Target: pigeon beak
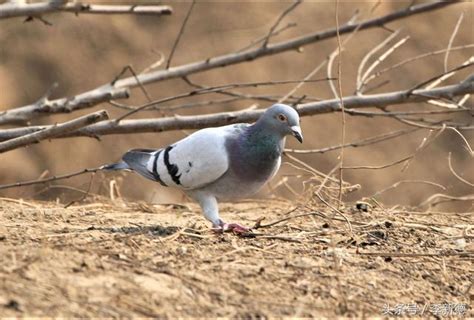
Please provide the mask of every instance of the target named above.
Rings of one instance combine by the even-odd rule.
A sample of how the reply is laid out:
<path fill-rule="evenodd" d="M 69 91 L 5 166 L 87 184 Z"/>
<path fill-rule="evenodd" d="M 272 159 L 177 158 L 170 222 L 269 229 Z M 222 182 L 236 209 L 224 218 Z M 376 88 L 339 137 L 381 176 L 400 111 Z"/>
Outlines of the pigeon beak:
<path fill-rule="evenodd" d="M 291 128 L 293 136 L 301 143 L 303 142 L 303 138 L 300 126 L 292 126 Z"/>

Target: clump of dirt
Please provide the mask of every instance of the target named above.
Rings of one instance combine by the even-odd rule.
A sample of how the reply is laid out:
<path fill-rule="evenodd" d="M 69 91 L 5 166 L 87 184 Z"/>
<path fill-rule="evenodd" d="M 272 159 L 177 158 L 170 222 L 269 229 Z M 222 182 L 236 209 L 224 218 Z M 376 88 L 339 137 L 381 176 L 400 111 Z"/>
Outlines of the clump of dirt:
<path fill-rule="evenodd" d="M 306 317 L 408 315 L 428 315 L 440 317 L 447 315 L 472 316 L 474 242 L 472 213 L 419 212 L 400 208 L 387 209 L 379 205 L 353 204 L 339 213 L 330 208 L 279 201 L 247 202 L 222 205 L 222 216 L 227 220 L 259 227 L 244 236 L 213 233 L 195 205 L 131 205 L 120 202 L 113 204 L 104 201 L 68 207 L 55 203 L 0 199 L 0 314 L 5 317 L 48 316 L 81 317 L 216 317 L 263 318 L 279 316 Z"/>

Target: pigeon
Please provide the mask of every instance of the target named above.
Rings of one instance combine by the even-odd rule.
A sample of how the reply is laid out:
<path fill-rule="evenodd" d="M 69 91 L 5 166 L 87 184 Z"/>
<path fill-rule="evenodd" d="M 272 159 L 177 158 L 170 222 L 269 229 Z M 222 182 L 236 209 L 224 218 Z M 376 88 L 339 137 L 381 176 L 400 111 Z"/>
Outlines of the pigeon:
<path fill-rule="evenodd" d="M 199 130 L 177 142 L 160 149 L 133 149 L 125 153 L 120 162 L 103 166 L 103 170 L 131 170 L 166 187 L 173 187 L 181 190 L 199 204 L 206 219 L 211 222 L 214 230 L 221 231 L 232 231 L 236 233 L 245 233 L 251 229 L 236 223 L 227 223 L 219 218 L 218 200 L 229 200 L 249 197 L 259 191 L 277 172 L 281 163 L 281 157 L 285 144 L 286 136 L 292 135 L 302 144 L 303 138 L 299 116 L 296 110 L 288 105 L 276 104 L 267 109 L 254 124 L 241 123 L 217 127 L 207 128 Z"/>

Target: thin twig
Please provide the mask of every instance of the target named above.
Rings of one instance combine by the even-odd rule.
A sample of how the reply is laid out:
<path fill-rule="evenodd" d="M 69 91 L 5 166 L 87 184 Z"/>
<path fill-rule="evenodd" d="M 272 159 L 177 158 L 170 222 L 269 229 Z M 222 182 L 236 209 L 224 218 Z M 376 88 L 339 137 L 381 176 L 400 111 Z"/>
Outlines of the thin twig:
<path fill-rule="evenodd" d="M 402 171 L 404 171 L 411 160 L 422 150 L 426 149 L 431 142 L 432 142 L 444 131 L 445 127 L 444 125 L 436 134 L 433 138 L 429 139 L 431 134 L 431 131 L 428 137 L 424 138 L 420 144 L 413 153 L 408 156 L 405 157 L 385 165 L 377 166 L 359 166 L 345 167 L 345 169 L 352 169 L 350 170 L 359 169 L 365 169 L 376 170 L 383 169 L 397 165 L 401 163 L 405 163 L 405 165 L 402 169 Z"/>
<path fill-rule="evenodd" d="M 96 172 L 92 172 L 90 180 L 88 186 L 87 190 L 85 191 L 79 199 L 73 200 L 68 203 L 64 206 L 64 208 L 68 208 L 70 206 L 75 203 L 81 202 L 86 199 L 90 192 L 91 188 L 93 184 L 93 180 Z"/>
<path fill-rule="evenodd" d="M 166 65 L 166 69 L 169 69 L 171 62 L 172 59 L 179 42 L 184 32 L 186 25 L 191 14 L 193 8 L 195 4 L 195 0 L 193 0 L 189 8 L 186 16 L 181 27 L 177 37 L 174 43 L 172 48 Z"/>
<path fill-rule="evenodd" d="M 327 61 L 323 61 L 304 77 L 304 79 L 300 81 L 297 85 L 284 96 L 278 100 L 278 103 L 282 103 L 285 101 L 295 93 L 302 85 L 311 81 L 310 78 L 314 76 L 324 65 Z M 296 101 L 293 105 L 296 107 L 301 101 L 297 102 Z M 327 78 L 328 79 L 325 79 L 329 81 L 333 79 Z"/>
<path fill-rule="evenodd" d="M 405 42 L 411 37 L 407 36 L 398 41 L 372 63 L 363 75 L 362 74 L 361 80 L 360 87 L 357 88 L 358 92 L 360 93 L 366 85 L 366 81 L 365 81 L 372 71 L 390 55 L 399 47 L 405 43 Z"/>
<path fill-rule="evenodd" d="M 457 135 L 461 137 L 461 138 L 465 144 L 468 151 L 471 157 L 474 157 L 474 151 L 471 147 L 469 143 L 466 138 L 462 135 L 460 131 L 455 128 L 451 127 L 448 126 L 447 129 L 454 131 Z"/>
<path fill-rule="evenodd" d="M 403 163 L 413 158 L 413 155 L 408 155 L 410 156 L 407 156 L 398 160 L 392 162 L 388 164 L 377 166 L 371 166 L 367 165 L 361 166 L 347 166 L 343 168 L 346 170 L 350 170 L 367 169 L 374 170 L 383 169 L 394 166 L 398 164 Z"/>
<path fill-rule="evenodd" d="M 440 184 L 429 181 L 421 180 L 400 180 L 402 181 L 398 181 L 390 186 L 378 191 L 372 195 L 367 197 L 368 198 L 374 198 L 379 195 L 389 190 L 397 188 L 399 185 L 407 183 L 414 183 L 425 184 L 437 187 L 441 189 L 446 190 L 446 189 L 447 188 Z"/>
<path fill-rule="evenodd" d="M 409 90 L 408 90 L 407 94 L 411 94 L 418 89 L 423 87 L 431 83 L 427 88 L 428 89 L 434 88 L 437 84 L 437 80 L 440 80 L 444 78 L 449 75 L 452 75 L 457 71 L 470 67 L 474 65 L 474 57 L 471 57 L 470 59 L 461 65 L 442 73 L 435 76 L 429 79 L 418 84 Z"/>
<path fill-rule="evenodd" d="M 300 214 L 283 218 L 272 222 L 267 224 L 261 224 L 262 219 L 258 220 L 252 228 L 253 229 L 267 228 L 281 223 L 287 221 L 302 217 L 311 216 L 317 216 L 325 218 L 327 218 L 327 216 L 322 213 L 318 212 L 312 212 L 310 213 Z M 298 208 L 294 208 L 296 209 L 291 210 L 291 212 L 292 212 Z"/>
<path fill-rule="evenodd" d="M 418 207 L 421 207 L 429 204 L 430 206 L 434 206 L 441 203 L 445 202 L 456 201 L 473 201 L 474 199 L 474 195 L 459 196 L 459 197 L 447 195 L 445 194 L 434 194 L 424 201 L 419 204 Z M 433 201 L 437 199 L 442 199 L 444 200 Z"/>
<path fill-rule="evenodd" d="M 351 221 L 347 218 L 347 217 L 342 211 L 342 210 L 333 206 L 322 197 L 320 193 L 315 193 L 315 194 L 325 205 L 333 210 L 343 218 L 348 226 L 350 232 L 352 237 L 354 237 L 353 229 Z"/>
<path fill-rule="evenodd" d="M 340 162 L 339 177 L 339 206 L 342 207 L 342 198 L 343 194 L 342 189 L 343 180 L 344 146 L 345 142 L 346 126 L 345 110 L 342 91 L 342 49 L 340 36 L 339 31 L 339 17 L 338 19 L 339 11 L 339 0 L 336 0 L 336 5 L 335 16 L 337 33 L 338 53 L 338 90 L 340 102 L 341 116 L 342 125 L 341 130 L 341 145 L 339 158 Z M 351 233 L 353 228 L 350 225 Z"/>
<path fill-rule="evenodd" d="M 118 81 L 127 70 L 130 71 L 130 72 L 135 79 L 137 83 L 137 84 L 149 102 L 150 101 L 152 100 L 146 89 L 142 83 L 141 83 L 139 78 L 138 78 L 136 73 L 131 65 L 126 65 L 122 70 L 115 78 L 111 83 L 113 85 Z"/>
<path fill-rule="evenodd" d="M 448 44 L 444 60 L 444 71 L 447 72 L 448 70 L 448 59 L 454 39 L 457 33 L 462 22 L 464 16 L 464 12 L 463 11 L 460 15 L 450 38 Z"/>
<path fill-rule="evenodd" d="M 287 9 L 282 12 L 270 29 L 267 35 L 263 41 L 262 47 L 266 49 L 270 38 L 278 26 L 282 19 L 297 7 L 302 1 L 303 0 L 296 0 L 295 2 L 290 5 Z"/>
<path fill-rule="evenodd" d="M 242 48 L 236 51 L 237 52 L 242 52 L 247 50 L 251 48 L 257 44 L 263 41 L 267 38 L 267 35 L 263 36 L 250 42 L 251 43 Z M 272 34 L 271 33 L 271 37 L 273 37 L 282 33 L 282 32 L 294 27 L 298 26 L 297 25 L 296 23 L 288 23 L 288 24 L 284 26 L 277 30 L 274 30 Z"/>
<path fill-rule="evenodd" d="M 474 187 L 474 183 L 472 183 L 463 178 L 458 174 L 456 172 L 452 166 L 451 159 L 451 151 L 448 155 L 448 165 L 450 170 L 455 177 L 462 182 L 469 186 Z"/>
<path fill-rule="evenodd" d="M 323 178 L 325 178 L 329 176 L 327 175 L 317 170 L 303 161 L 289 154 L 285 154 L 285 156 L 286 156 L 292 160 L 303 166 L 307 169 L 314 174 Z M 338 183 L 338 180 L 334 178 L 330 177 L 329 177 L 329 181 L 330 180 L 333 182 Z"/>
<path fill-rule="evenodd" d="M 416 111 L 409 111 L 375 112 L 366 111 L 358 110 L 346 110 L 346 113 L 352 115 L 357 116 L 374 117 L 378 116 L 387 117 L 403 116 L 410 115 L 427 115 L 448 114 L 464 112 L 471 112 L 471 110 L 465 109 L 449 109 L 447 110 L 438 110 Z"/>
<path fill-rule="evenodd" d="M 97 168 L 90 168 L 75 172 L 63 175 L 49 177 L 49 178 L 40 179 L 18 182 L 12 183 L 10 184 L 0 185 L 0 190 L 12 188 L 21 187 L 39 184 L 42 184 L 55 181 L 62 180 L 81 175 L 88 173 L 94 173 L 103 169 L 99 167 Z"/>
<path fill-rule="evenodd" d="M 385 73 L 401 67 L 409 63 L 428 57 L 445 53 L 449 50 L 446 49 L 440 49 L 442 50 L 432 51 L 412 57 L 402 61 L 384 69 L 382 69 L 370 75 L 365 81 L 366 86 L 369 82 Z M 472 48 L 474 47 L 474 44 L 470 44 L 461 46 L 453 47 L 452 47 L 450 51 L 454 51 L 467 49 Z"/>
<path fill-rule="evenodd" d="M 411 128 L 407 129 L 404 129 L 382 134 L 380 135 L 371 137 L 353 142 L 347 143 L 344 146 L 338 145 L 317 149 L 285 149 L 284 151 L 287 153 L 308 154 L 315 153 L 324 153 L 330 151 L 337 150 L 343 147 L 345 148 L 350 147 L 358 147 L 370 145 L 396 138 L 419 130 L 419 128 Z"/>
<path fill-rule="evenodd" d="M 450 252 L 428 253 L 411 253 L 389 252 L 357 252 L 357 254 L 367 256 L 391 257 L 407 257 L 405 258 L 412 257 L 441 257 L 446 256 L 444 257 L 455 256 L 464 256 L 468 257 L 470 256 L 474 256 L 474 251 L 465 251 L 463 252 Z"/>
<path fill-rule="evenodd" d="M 155 69 L 161 65 L 162 65 L 165 60 L 165 55 L 163 54 L 164 53 L 152 51 L 157 54 L 158 54 L 159 58 L 153 63 L 141 71 L 140 74 L 144 74 L 149 72 L 154 69 Z"/>
<path fill-rule="evenodd" d="M 357 73 L 356 88 L 356 93 L 359 93 L 362 86 L 362 73 L 365 66 L 368 61 L 371 57 L 385 46 L 394 38 L 399 34 L 400 30 L 398 30 L 388 36 L 386 39 L 376 46 L 366 54 L 359 65 Z"/>

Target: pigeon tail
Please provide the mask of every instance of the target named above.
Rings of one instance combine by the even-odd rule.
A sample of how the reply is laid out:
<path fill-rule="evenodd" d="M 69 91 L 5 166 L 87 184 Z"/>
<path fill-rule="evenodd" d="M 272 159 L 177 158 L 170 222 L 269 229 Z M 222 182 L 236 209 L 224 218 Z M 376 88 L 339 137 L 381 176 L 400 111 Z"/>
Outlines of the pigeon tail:
<path fill-rule="evenodd" d="M 102 170 L 125 170 L 130 169 L 129 165 L 123 161 L 120 162 L 111 164 L 104 165 L 99 168 Z"/>

